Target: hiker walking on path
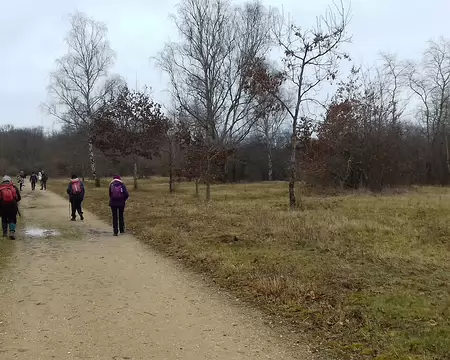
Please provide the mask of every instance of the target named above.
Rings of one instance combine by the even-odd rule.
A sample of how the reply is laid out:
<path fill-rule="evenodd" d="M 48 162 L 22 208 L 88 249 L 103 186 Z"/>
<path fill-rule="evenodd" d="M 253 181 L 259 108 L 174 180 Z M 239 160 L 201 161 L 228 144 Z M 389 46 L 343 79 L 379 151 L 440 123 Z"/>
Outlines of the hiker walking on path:
<path fill-rule="evenodd" d="M 119 231 L 124 234 L 125 230 L 124 217 L 124 211 L 126 202 L 129 196 L 128 190 L 121 180 L 120 176 L 115 176 L 111 182 L 109 188 L 109 196 L 110 200 L 109 205 L 111 207 L 113 219 L 113 228 L 114 236 L 118 236 Z"/>
<path fill-rule="evenodd" d="M 31 188 L 33 192 L 34 191 L 36 187 L 36 183 L 38 182 L 38 176 L 33 172 L 30 177 Z"/>
<path fill-rule="evenodd" d="M 21 192 L 23 189 L 26 177 L 23 171 L 20 171 L 19 175 L 17 176 L 17 180 L 19 184 L 19 188 Z"/>
<path fill-rule="evenodd" d="M 83 182 L 75 175 L 71 175 L 71 180 L 68 186 L 67 191 L 68 196 L 69 194 L 69 199 L 71 207 L 71 221 L 76 221 L 76 213 L 78 213 L 80 220 L 84 220 L 82 208 L 82 201 L 84 200 L 85 190 Z"/>
<path fill-rule="evenodd" d="M 8 237 L 8 227 L 11 240 L 15 240 L 15 235 L 17 220 L 17 215 L 19 211 L 18 207 L 18 203 L 21 199 L 20 191 L 13 183 L 11 178 L 5 175 L 2 179 L 0 186 L 0 211 L 2 222 L 3 237 Z"/>
<path fill-rule="evenodd" d="M 47 186 L 48 176 L 42 169 L 41 176 L 41 188 L 39 189 L 43 190 L 47 190 Z"/>

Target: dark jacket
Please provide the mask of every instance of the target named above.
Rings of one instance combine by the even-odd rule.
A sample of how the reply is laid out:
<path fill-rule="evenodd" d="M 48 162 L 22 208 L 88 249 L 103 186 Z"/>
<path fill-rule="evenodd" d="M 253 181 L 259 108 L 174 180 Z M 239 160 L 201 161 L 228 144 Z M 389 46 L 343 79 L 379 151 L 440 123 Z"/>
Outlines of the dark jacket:
<path fill-rule="evenodd" d="M 70 199 L 74 199 L 75 198 L 83 200 L 85 195 L 85 188 L 83 183 L 80 179 L 76 178 L 77 179 L 71 179 L 71 180 L 68 185 L 68 187 L 66 191 L 70 198 Z M 80 184 L 81 190 L 81 194 L 73 194 L 72 189 L 72 184 L 76 182 L 79 182 Z"/>
<path fill-rule="evenodd" d="M 110 197 L 109 206 L 112 207 L 125 207 L 125 204 L 129 196 L 129 194 L 126 187 L 121 180 L 115 179 L 110 183 L 109 190 L 109 199 Z M 113 187 L 121 187 L 123 194 L 123 198 L 121 199 L 113 199 L 111 198 L 112 194 L 112 191 Z"/>
<path fill-rule="evenodd" d="M 38 176 L 35 174 L 34 174 L 30 176 L 30 182 L 33 183 L 37 183 L 38 179 Z"/>
<path fill-rule="evenodd" d="M 47 173 L 42 173 L 41 176 L 42 176 L 42 180 L 43 182 L 47 182 L 48 181 L 48 177 Z"/>
<path fill-rule="evenodd" d="M 7 204 L 2 204 L 1 200 L 0 203 L 0 215 L 3 214 L 7 215 L 17 213 L 18 211 L 18 204 L 21 200 L 21 195 L 19 189 L 14 185 L 13 185 L 16 191 L 16 200 L 11 203 Z M 0 186 L 3 185 L 5 184 L 0 184 Z"/>

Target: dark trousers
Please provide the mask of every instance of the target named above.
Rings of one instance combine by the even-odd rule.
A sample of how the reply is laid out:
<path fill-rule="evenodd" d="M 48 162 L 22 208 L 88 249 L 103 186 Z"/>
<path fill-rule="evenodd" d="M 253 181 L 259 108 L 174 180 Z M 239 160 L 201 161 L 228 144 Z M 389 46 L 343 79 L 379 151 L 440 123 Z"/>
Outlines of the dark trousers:
<path fill-rule="evenodd" d="M 122 233 L 124 233 L 125 230 L 124 225 L 124 207 L 111 207 L 113 219 L 113 226 L 114 234 Z"/>
<path fill-rule="evenodd" d="M 47 181 L 41 181 L 41 190 L 46 190 L 47 188 Z"/>
<path fill-rule="evenodd" d="M 2 230 L 4 235 L 7 234 L 8 230 L 8 224 L 10 232 L 15 232 L 16 228 L 17 220 L 17 208 L 14 204 L 14 206 L 3 206 L 2 209 L 1 220 L 2 218 Z"/>
<path fill-rule="evenodd" d="M 31 182 L 31 187 L 33 191 L 35 190 L 36 186 L 36 182 Z"/>
<path fill-rule="evenodd" d="M 71 214 L 72 218 L 76 218 L 76 214 L 78 211 L 78 213 L 81 218 L 83 214 L 82 209 L 82 203 L 83 199 L 75 197 L 70 199 L 71 205 Z"/>

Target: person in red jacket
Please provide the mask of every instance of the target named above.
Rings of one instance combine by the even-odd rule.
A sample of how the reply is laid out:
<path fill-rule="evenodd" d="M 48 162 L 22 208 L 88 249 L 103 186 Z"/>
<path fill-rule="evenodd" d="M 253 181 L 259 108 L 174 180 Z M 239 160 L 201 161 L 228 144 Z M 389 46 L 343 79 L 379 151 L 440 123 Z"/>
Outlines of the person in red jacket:
<path fill-rule="evenodd" d="M 11 178 L 5 175 L 2 179 L 0 186 L 0 210 L 2 222 L 3 237 L 8 237 L 8 226 L 9 228 L 9 234 L 11 240 L 15 240 L 15 236 L 17 220 L 17 215 L 19 211 L 18 207 L 18 203 L 21 199 L 20 191 L 13 183 Z"/>
<path fill-rule="evenodd" d="M 84 217 L 82 209 L 82 203 L 84 199 L 85 193 L 85 188 L 83 182 L 74 174 L 73 174 L 69 183 L 66 191 L 69 196 L 69 199 L 71 207 L 71 220 L 76 222 L 76 213 L 78 213 L 80 220 L 84 220 Z"/>
<path fill-rule="evenodd" d="M 114 236 L 118 236 L 119 230 L 122 234 L 125 232 L 124 213 L 125 205 L 128 198 L 129 194 L 125 185 L 121 180 L 120 176 L 115 176 L 111 182 L 109 188 L 109 206 L 111 207 L 113 219 L 113 230 Z"/>

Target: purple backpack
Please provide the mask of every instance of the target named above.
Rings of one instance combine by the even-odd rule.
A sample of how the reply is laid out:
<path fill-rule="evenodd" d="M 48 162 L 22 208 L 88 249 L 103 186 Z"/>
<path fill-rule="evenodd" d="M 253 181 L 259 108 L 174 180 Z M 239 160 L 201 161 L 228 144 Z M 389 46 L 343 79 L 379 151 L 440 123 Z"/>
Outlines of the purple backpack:
<path fill-rule="evenodd" d="M 113 184 L 112 186 L 111 184 L 111 199 L 114 200 L 120 200 L 124 199 L 124 196 L 123 189 L 122 185 L 118 186 Z"/>

